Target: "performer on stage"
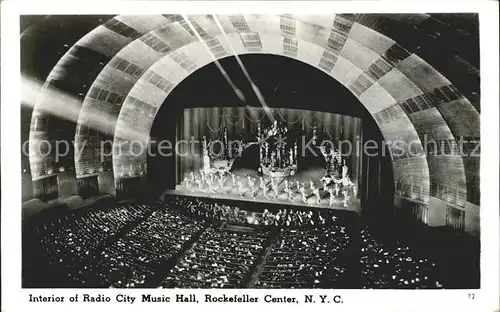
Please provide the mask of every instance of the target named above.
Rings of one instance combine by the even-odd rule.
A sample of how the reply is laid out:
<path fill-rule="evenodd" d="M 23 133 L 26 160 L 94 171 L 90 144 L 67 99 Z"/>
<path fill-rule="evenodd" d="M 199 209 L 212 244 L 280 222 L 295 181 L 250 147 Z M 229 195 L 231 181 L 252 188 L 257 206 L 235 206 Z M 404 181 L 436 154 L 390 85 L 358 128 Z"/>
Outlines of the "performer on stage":
<path fill-rule="evenodd" d="M 309 186 L 309 187 L 312 192 L 315 187 L 314 184 L 315 183 L 311 180 L 313 179 L 310 179 Z"/>
<path fill-rule="evenodd" d="M 345 190 L 342 192 L 344 196 L 343 206 L 346 207 L 348 207 L 348 203 L 349 204 L 351 203 L 350 199 L 350 195 L 349 197 L 347 190 Z"/>
<path fill-rule="evenodd" d="M 199 189 L 201 190 L 203 186 L 203 182 L 204 183 L 201 177 L 197 177 L 196 179 L 196 183 L 197 183 Z"/>
<path fill-rule="evenodd" d="M 232 172 L 230 173 L 232 180 L 232 186 L 235 187 L 236 185 L 236 177 L 234 173 Z"/>
<path fill-rule="evenodd" d="M 274 198 L 275 200 L 278 196 L 278 185 L 276 179 L 273 178 L 271 184 L 272 182 L 272 188 L 274 191 Z"/>
<path fill-rule="evenodd" d="M 321 202 L 321 198 L 319 190 L 319 188 L 315 188 L 314 186 L 313 191 L 313 193 L 316 197 L 316 203 L 319 205 Z"/>
<path fill-rule="evenodd" d="M 267 199 L 268 199 L 267 192 L 267 186 L 265 185 L 262 186 L 261 184 L 261 187 L 263 192 L 263 196 Z"/>
<path fill-rule="evenodd" d="M 212 179 L 207 182 L 208 184 L 208 191 L 211 193 L 215 193 L 215 191 L 213 187 L 213 179 Z"/>
<path fill-rule="evenodd" d="M 238 179 L 237 184 L 238 188 L 239 196 L 243 198 L 244 197 L 243 194 L 244 193 L 243 188 L 243 183 L 239 180 Z"/>
<path fill-rule="evenodd" d="M 221 174 L 221 177 L 219 179 L 219 190 L 222 194 L 223 193 L 225 192 L 224 187 L 224 183 L 226 179 L 226 177 L 223 177 Z"/>
<path fill-rule="evenodd" d="M 305 191 L 305 187 L 303 183 L 301 187 L 300 186 L 299 192 L 300 192 L 302 197 L 302 201 L 305 203 L 307 203 L 307 199 Z"/>
<path fill-rule="evenodd" d="M 299 180 L 296 180 L 296 188 L 297 192 L 300 192 L 300 184 Z"/>
<path fill-rule="evenodd" d="M 352 188 L 355 195 L 357 191 L 355 185 L 350 179 L 348 173 L 348 168 L 345 164 L 345 160 L 342 169 L 342 176 L 339 180 L 334 178 L 334 182 L 336 183 L 336 191 L 338 196 L 338 188 L 342 187 L 342 193 L 344 196 L 344 207 L 348 207 L 348 204 L 351 203 L 350 198 L 348 191 L 351 187 L 351 190 Z"/>
<path fill-rule="evenodd" d="M 253 178 L 250 177 L 249 180 L 249 184 L 251 191 L 252 198 L 255 199 L 255 183 L 253 179 Z"/>
<path fill-rule="evenodd" d="M 348 168 L 346 164 L 346 162 L 344 159 L 344 164 L 342 168 L 342 176 L 345 177 L 348 175 Z"/>
<path fill-rule="evenodd" d="M 264 197 L 267 199 L 268 198 L 267 195 L 267 187 L 266 183 L 263 178 L 262 176 L 259 177 L 260 183 L 260 188 L 262 189 Z"/>
<path fill-rule="evenodd" d="M 333 206 L 334 202 L 335 195 L 334 194 L 334 189 L 332 188 L 328 188 L 329 198 L 329 206 Z"/>
<path fill-rule="evenodd" d="M 207 185 L 210 185 L 212 183 L 213 179 L 213 175 L 210 171 L 209 175 L 208 173 L 204 175 L 205 177 L 205 178 Z"/>
<path fill-rule="evenodd" d="M 247 185 L 248 183 L 249 187 L 252 181 L 252 177 L 249 175 L 246 176 L 247 180 Z"/>
<path fill-rule="evenodd" d="M 288 200 L 293 201 L 294 197 L 294 193 L 289 187 L 288 192 Z"/>
<path fill-rule="evenodd" d="M 338 196 L 339 194 L 340 188 L 339 183 L 335 183 L 335 196 Z"/>
<path fill-rule="evenodd" d="M 259 178 L 263 176 L 263 172 L 261 167 L 260 166 L 257 170 L 257 174 Z"/>

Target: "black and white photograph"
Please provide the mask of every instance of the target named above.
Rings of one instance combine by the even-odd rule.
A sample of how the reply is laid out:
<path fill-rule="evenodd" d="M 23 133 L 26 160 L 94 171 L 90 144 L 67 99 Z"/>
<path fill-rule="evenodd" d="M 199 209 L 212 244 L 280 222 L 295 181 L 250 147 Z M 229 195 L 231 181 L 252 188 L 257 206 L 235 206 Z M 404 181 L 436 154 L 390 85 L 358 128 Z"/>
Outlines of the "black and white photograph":
<path fill-rule="evenodd" d="M 498 224 L 495 231 L 484 231 L 484 195 L 497 198 L 488 202 L 488 216 L 498 219 L 498 192 L 486 194 L 481 173 L 493 169 L 493 186 L 498 184 L 498 121 L 483 126 L 486 106 L 498 106 L 498 99 L 483 100 L 483 71 L 488 65 L 481 60 L 482 22 L 479 12 L 465 11 L 453 12 L 377 13 L 333 12 L 301 13 L 281 5 L 282 14 L 266 13 L 256 1 L 254 9 L 221 13 L 168 10 L 168 6 L 150 13 L 102 14 L 19 14 L 15 27 L 20 61 L 18 95 L 20 102 L 1 103 L 16 108 L 18 117 L 7 117 L 2 111 L 2 144 L 6 135 L 20 137 L 19 146 L 3 146 L 21 165 L 12 172 L 20 177 L 18 186 L 5 179 L 6 161 L 2 159 L 3 187 L 19 188 L 20 198 L 11 202 L 18 217 L 20 250 L 20 287 L 29 293 L 28 303 L 58 301 L 29 291 L 40 289 L 184 290 L 182 302 L 207 302 L 209 294 L 192 298 L 188 290 L 241 289 L 264 291 L 264 302 L 308 302 L 308 291 L 294 297 L 271 296 L 278 290 L 361 290 L 467 290 L 470 301 L 481 291 L 489 272 L 482 267 L 485 235 L 498 236 Z M 484 162 L 486 143 L 495 144 L 494 165 Z M 4 119 L 17 118 L 18 128 L 8 129 Z M 252 302 L 252 291 L 245 294 L 238 302 Z M 162 301 L 160 297 L 142 297 L 142 301 Z M 2 94 L 9 82 L 2 73 Z M 347 300 L 338 295 L 330 299 L 338 303 Z M 107 294 L 113 301 L 126 295 Z M 99 302 L 99 298 L 86 295 L 85 300 Z M 8 221 L 2 215 L 2 233 Z M 170 292 L 177 302 L 179 294 Z"/>

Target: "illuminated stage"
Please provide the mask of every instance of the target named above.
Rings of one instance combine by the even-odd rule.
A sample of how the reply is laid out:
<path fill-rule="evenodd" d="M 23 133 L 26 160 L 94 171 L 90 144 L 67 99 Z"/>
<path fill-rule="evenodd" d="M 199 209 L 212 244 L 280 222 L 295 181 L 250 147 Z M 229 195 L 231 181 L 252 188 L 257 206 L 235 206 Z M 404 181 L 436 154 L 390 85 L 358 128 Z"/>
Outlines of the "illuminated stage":
<path fill-rule="evenodd" d="M 358 145 L 354 144 L 359 138 L 361 131 L 361 120 L 355 117 L 303 110 L 287 109 L 274 109 L 270 112 L 260 108 L 223 108 L 207 108 L 185 109 L 180 119 L 177 140 L 185 143 L 194 138 L 199 144 L 193 148 L 182 145 L 176 160 L 176 169 L 177 173 L 175 190 L 166 191 L 165 194 L 172 194 L 201 197 L 296 206 L 343 210 L 360 212 L 359 188 L 358 184 L 361 178 L 361 159 Z"/>
<path fill-rule="evenodd" d="M 323 189 L 320 179 L 324 176 L 325 170 L 320 168 L 316 168 L 299 172 L 288 179 L 294 195 L 292 200 L 289 199 L 287 194 L 283 191 L 285 186 L 284 180 L 281 180 L 278 185 L 279 190 L 278 197 L 274 199 L 274 192 L 270 190 L 271 188 L 270 182 L 267 183 L 268 190 L 267 194 L 268 198 L 264 197 L 263 191 L 260 187 L 256 187 L 256 194 L 254 198 L 251 195 L 251 190 L 246 182 L 248 175 L 258 180 L 257 171 L 246 169 L 238 169 L 234 171 L 236 177 L 243 182 L 243 197 L 240 196 L 237 186 L 232 184 L 232 180 L 229 175 L 223 186 L 223 191 L 217 190 L 213 192 L 209 192 L 207 188 L 200 189 L 196 184 L 188 186 L 184 184 L 178 185 L 175 190 L 166 190 L 163 195 L 175 195 L 190 196 L 204 198 L 234 200 L 259 203 L 275 204 L 295 206 L 353 211 L 360 214 L 361 210 L 360 199 L 351 196 L 351 201 L 346 208 L 343 204 L 343 195 L 339 193 L 335 198 L 333 203 L 330 207 L 330 196 L 328 192 Z M 307 203 L 302 202 L 302 197 L 296 186 L 296 180 L 306 185 L 307 199 Z M 316 195 L 312 194 L 308 187 L 311 179 L 320 190 L 320 195 L 321 199 L 318 205 Z"/>

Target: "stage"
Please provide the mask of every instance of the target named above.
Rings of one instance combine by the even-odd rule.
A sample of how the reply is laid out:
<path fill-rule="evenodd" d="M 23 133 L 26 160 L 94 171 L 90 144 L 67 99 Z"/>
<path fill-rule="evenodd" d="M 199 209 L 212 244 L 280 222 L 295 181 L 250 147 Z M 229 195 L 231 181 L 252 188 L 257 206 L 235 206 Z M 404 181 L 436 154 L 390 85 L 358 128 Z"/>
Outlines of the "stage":
<path fill-rule="evenodd" d="M 233 171 L 236 180 L 243 182 L 243 197 L 240 196 L 237 185 L 233 185 L 231 176 L 227 174 L 222 190 L 218 189 L 210 192 L 207 187 L 199 188 L 197 184 L 188 185 L 184 184 L 177 185 L 176 190 L 168 190 L 163 193 L 162 197 L 165 195 L 177 195 L 216 199 L 221 199 L 270 204 L 276 204 L 303 207 L 310 207 L 351 211 L 360 214 L 361 210 L 360 199 L 356 198 L 351 194 L 351 201 L 346 208 L 343 203 L 344 197 L 341 193 L 335 197 L 332 205 L 330 205 L 330 196 L 328 192 L 324 190 L 320 179 L 325 175 L 325 170 L 320 168 L 316 168 L 298 172 L 297 174 L 288 178 L 290 188 L 293 192 L 293 198 L 289 199 L 287 194 L 284 191 L 285 183 L 283 179 L 279 181 L 278 187 L 279 189 L 278 196 L 274 199 L 274 191 L 270 190 L 271 185 L 268 179 L 266 187 L 268 187 L 267 198 L 264 196 L 263 191 L 260 187 L 257 171 L 241 168 Z M 247 176 L 253 177 L 256 181 L 256 196 L 252 197 L 250 188 L 247 182 Z M 307 203 L 303 202 L 302 197 L 296 185 L 296 181 L 304 184 L 306 189 L 307 199 Z M 317 203 L 317 199 L 315 195 L 310 192 L 309 185 L 312 180 L 315 186 L 320 189 L 320 203 Z"/>

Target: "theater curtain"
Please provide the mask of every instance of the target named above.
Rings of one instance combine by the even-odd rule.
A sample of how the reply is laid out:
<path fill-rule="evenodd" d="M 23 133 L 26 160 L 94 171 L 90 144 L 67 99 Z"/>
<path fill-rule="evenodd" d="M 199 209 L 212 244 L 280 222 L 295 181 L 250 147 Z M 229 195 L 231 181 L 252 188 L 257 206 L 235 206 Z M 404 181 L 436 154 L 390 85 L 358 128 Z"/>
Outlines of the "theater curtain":
<path fill-rule="evenodd" d="M 209 140 L 223 140 L 224 129 L 227 129 L 228 140 L 242 138 L 248 141 L 256 141 L 259 123 L 263 129 L 269 126 L 271 122 L 263 109 L 255 108 L 232 107 L 220 108 L 196 108 L 184 110 L 178 123 L 177 132 L 177 142 L 192 142 L 193 144 L 182 143 L 178 145 L 179 154 L 176 158 L 177 183 L 183 180 L 185 173 L 199 170 L 202 166 L 202 141 L 204 136 Z M 358 118 L 336 114 L 314 111 L 281 108 L 271 110 L 273 117 L 287 125 L 290 131 L 303 135 L 306 142 L 313 137 L 314 133 L 321 139 L 330 141 L 337 145 L 340 141 L 349 141 L 350 144 L 345 143 L 342 147 L 352 146 L 351 154 L 347 159 L 351 174 L 351 178 L 356 182 L 361 179 L 362 158 L 359 151 L 362 143 L 361 131 L 362 121 Z M 349 153 L 346 149 L 342 152 Z"/>

